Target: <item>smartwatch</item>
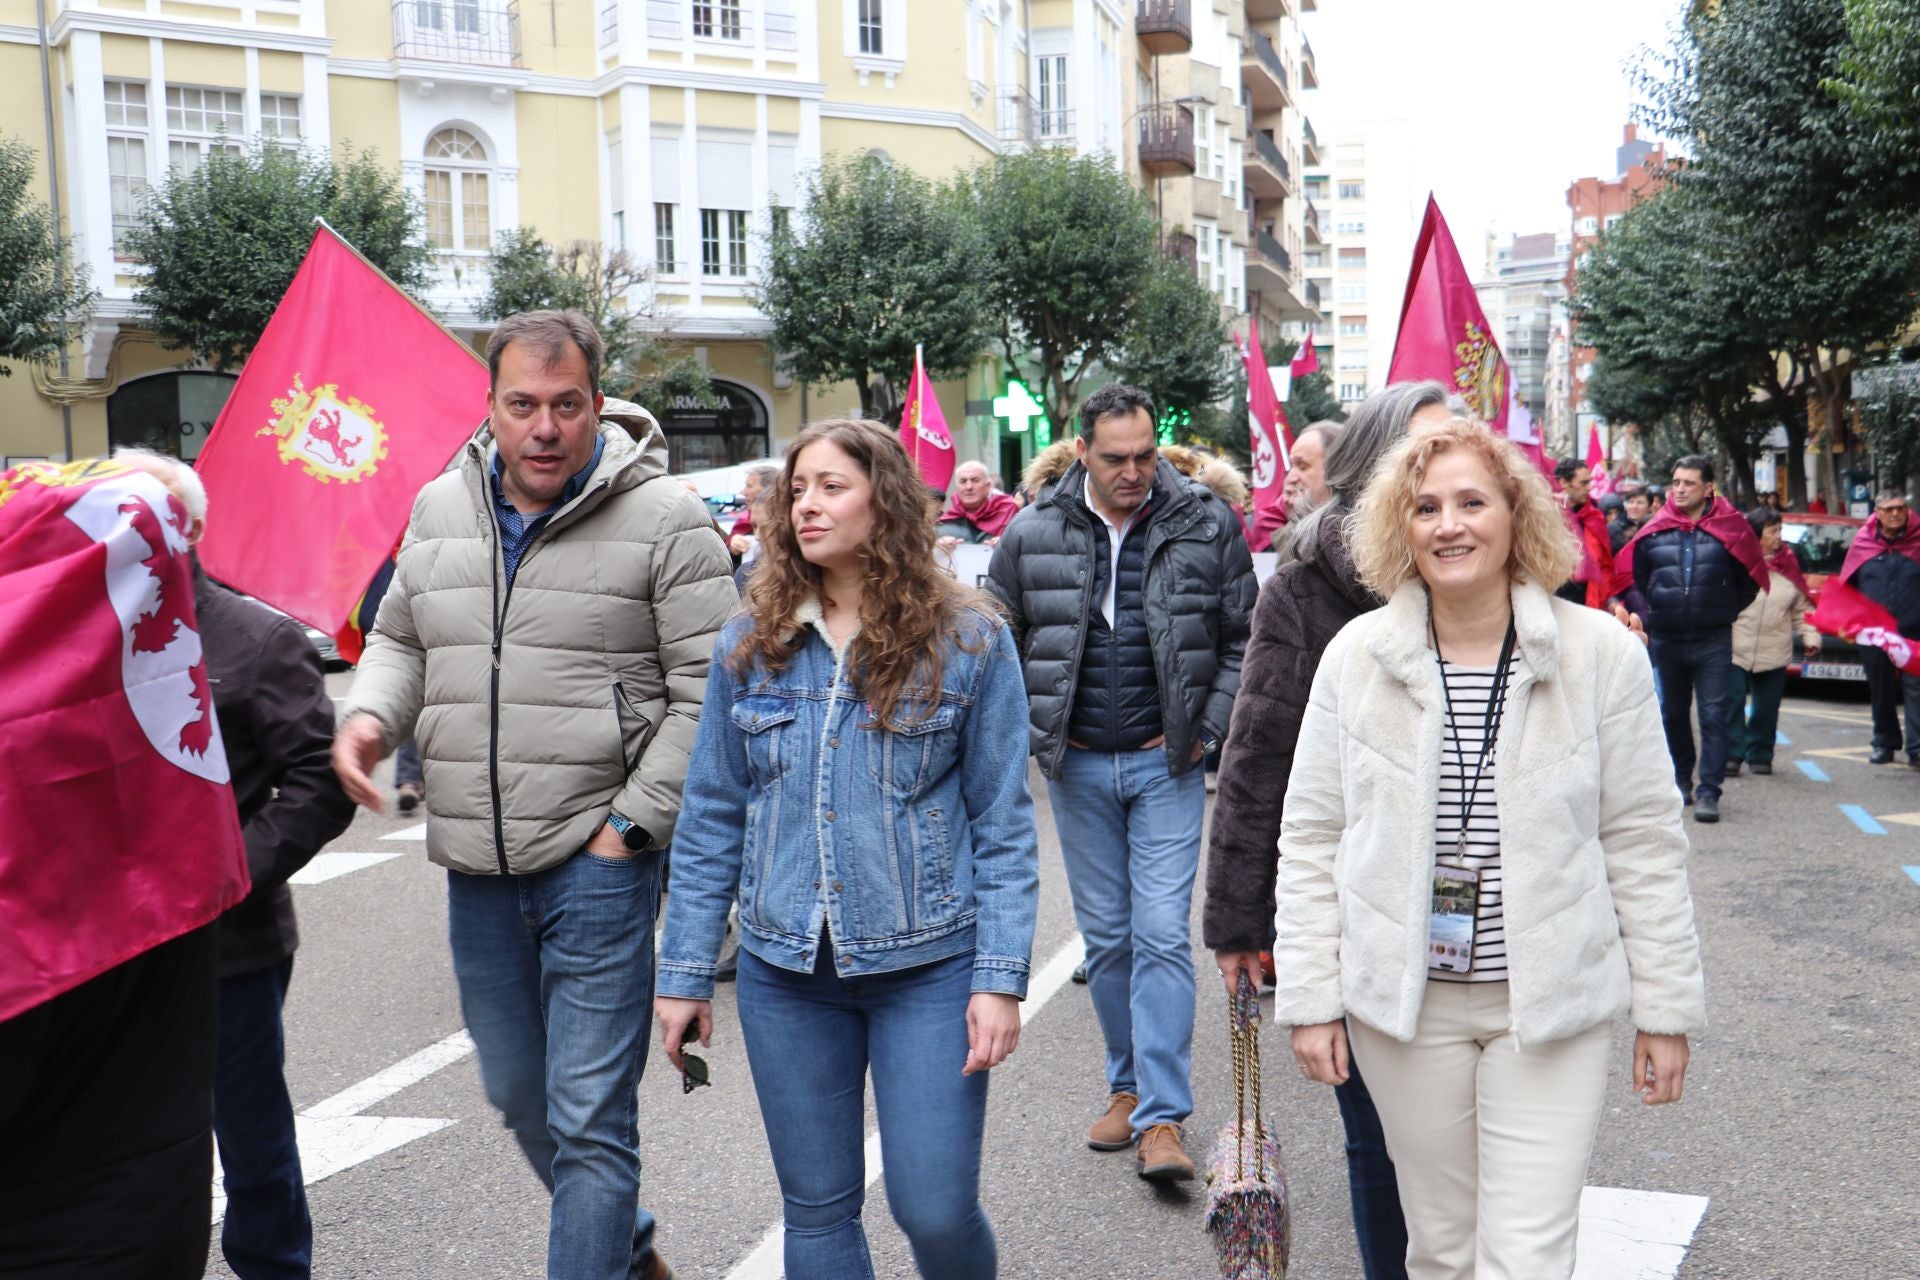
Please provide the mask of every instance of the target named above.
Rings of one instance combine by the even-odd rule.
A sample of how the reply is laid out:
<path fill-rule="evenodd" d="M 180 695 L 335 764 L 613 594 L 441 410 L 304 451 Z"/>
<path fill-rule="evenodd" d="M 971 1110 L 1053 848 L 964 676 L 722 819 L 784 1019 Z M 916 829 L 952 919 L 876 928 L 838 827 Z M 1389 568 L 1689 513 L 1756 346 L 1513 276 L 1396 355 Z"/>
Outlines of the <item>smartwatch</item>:
<path fill-rule="evenodd" d="M 653 842 L 650 834 L 631 820 L 616 812 L 610 812 L 606 821 L 622 839 L 628 850 L 636 853 L 645 851 L 651 847 Z"/>

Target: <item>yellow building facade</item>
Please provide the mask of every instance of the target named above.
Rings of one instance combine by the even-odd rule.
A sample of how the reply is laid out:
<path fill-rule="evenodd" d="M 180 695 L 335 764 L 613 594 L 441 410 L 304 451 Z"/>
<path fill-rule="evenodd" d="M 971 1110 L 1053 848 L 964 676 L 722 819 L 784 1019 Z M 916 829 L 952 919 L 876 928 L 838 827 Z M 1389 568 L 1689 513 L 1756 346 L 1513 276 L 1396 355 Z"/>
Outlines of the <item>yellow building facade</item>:
<path fill-rule="evenodd" d="M 939 178 L 1011 149 L 1051 145 L 1112 154 L 1160 209 L 1167 251 L 1191 261 L 1232 318 L 1257 309 L 1268 324 L 1307 316 L 1305 285 L 1275 248 L 1299 241 L 1293 182 L 1303 120 L 1276 88 L 1298 0 L 572 0 L 0 0 L 0 127 L 41 152 L 35 196 L 52 201 L 102 296 L 62 370 L 21 368 L 0 383 L 0 453 L 9 458 L 82 456 L 141 441 L 195 456 L 231 385 L 141 331 L 132 299 L 141 267 L 114 250 L 147 189 L 233 139 L 267 136 L 337 151 L 371 149 L 422 199 L 437 272 L 425 299 L 459 334 L 480 343 L 488 251 L 500 231 L 531 226 L 551 242 L 585 239 L 625 248 L 653 267 L 652 302 L 716 380 L 725 408 L 657 404 L 681 471 L 774 455 L 806 420 L 857 409 L 854 387 L 803 388 L 778 371 L 751 293 L 772 210 L 797 206 L 807 170 L 829 155 L 875 152 Z M 1009 474 L 1033 449 L 989 409 L 1004 380 L 997 362 L 985 359 L 972 376 L 938 388 L 961 451 Z"/>

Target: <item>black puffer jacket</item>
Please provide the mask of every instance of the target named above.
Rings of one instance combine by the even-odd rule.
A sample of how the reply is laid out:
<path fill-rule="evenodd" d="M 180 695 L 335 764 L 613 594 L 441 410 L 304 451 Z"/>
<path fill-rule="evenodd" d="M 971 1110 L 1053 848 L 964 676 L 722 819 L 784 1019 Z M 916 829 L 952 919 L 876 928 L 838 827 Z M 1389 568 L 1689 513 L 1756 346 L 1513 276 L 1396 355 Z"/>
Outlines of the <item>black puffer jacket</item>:
<path fill-rule="evenodd" d="M 1185 478 L 1163 459 L 1157 468 L 1152 495 L 1153 513 L 1144 540 L 1144 611 L 1158 686 L 1168 768 L 1177 775 L 1190 767 L 1195 743 L 1225 736 L 1239 679 L 1256 582 L 1239 517 L 1202 483 Z M 1097 614 L 1095 556 L 1101 553 L 1099 522 L 1084 503 L 1085 469 L 1076 462 L 1044 498 L 1015 517 L 994 552 L 987 587 L 1006 605 L 1022 655 L 1031 710 L 1031 750 L 1048 777 L 1059 777 L 1091 618 Z"/>
<path fill-rule="evenodd" d="M 1106 596 L 1113 533 L 1100 521 L 1092 525 L 1097 545 L 1092 561 L 1095 577 L 1092 596 L 1097 605 L 1090 615 L 1069 726 L 1070 741 L 1100 751 L 1133 750 L 1163 733 L 1161 703 L 1145 607 L 1145 548 L 1153 516 L 1151 510 L 1129 527 L 1119 549 L 1112 625 L 1097 606 Z"/>
<path fill-rule="evenodd" d="M 1645 608 L 1637 608 L 1649 633 L 1687 634 L 1729 627 L 1758 594 L 1760 585 L 1718 539 L 1703 529 L 1675 529 L 1663 530 L 1641 539 L 1634 548 L 1634 585 Z"/>
<path fill-rule="evenodd" d="M 1920 633 L 1920 565 L 1897 550 L 1887 550 L 1860 564 L 1852 576 L 1851 584 L 1863 594 L 1886 608 L 1897 620 L 1901 634 L 1910 637 Z M 1908 532 L 1908 537 L 1920 537 L 1920 533 Z"/>
<path fill-rule="evenodd" d="M 1273 944 L 1278 846 L 1285 797 L 1303 716 L 1322 651 L 1349 621 L 1380 606 L 1381 601 L 1359 582 L 1342 531 L 1348 513 L 1336 507 L 1320 519 L 1311 560 L 1283 564 L 1259 592 L 1242 678 L 1223 755 L 1209 843 L 1203 923 L 1203 942 L 1216 951 L 1258 951 Z"/>

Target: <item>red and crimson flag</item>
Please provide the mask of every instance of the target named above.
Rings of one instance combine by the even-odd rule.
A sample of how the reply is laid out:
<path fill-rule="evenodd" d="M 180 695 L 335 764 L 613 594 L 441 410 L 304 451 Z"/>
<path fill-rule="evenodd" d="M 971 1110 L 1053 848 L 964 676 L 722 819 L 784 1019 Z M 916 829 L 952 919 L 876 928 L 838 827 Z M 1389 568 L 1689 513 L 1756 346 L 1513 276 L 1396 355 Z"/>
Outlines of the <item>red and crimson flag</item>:
<path fill-rule="evenodd" d="M 249 871 L 196 624 L 185 508 L 156 479 L 115 463 L 85 461 L 62 465 L 30 463 L 0 476 L 0 690 L 0 998 L 0 1022 L 213 919 L 247 894 Z"/>
<path fill-rule="evenodd" d="M 1388 382 L 1435 379 L 1463 398 L 1471 414 L 1514 442 L 1546 472 L 1550 472 L 1528 414 L 1516 421 L 1509 408 L 1513 400 L 1511 373 L 1435 199 L 1430 195 L 1413 255 Z"/>
<path fill-rule="evenodd" d="M 1878 648 L 1905 674 L 1920 676 L 1920 644 L 1900 634 L 1897 621 L 1888 610 L 1836 576 L 1828 579 L 1821 589 L 1818 604 L 1804 619 L 1824 634 L 1837 635 L 1853 643 Z"/>
<path fill-rule="evenodd" d="M 210 575 L 331 634 L 342 630 L 368 585 L 404 532 L 415 496 L 444 466 L 487 414 L 488 369 L 476 353 L 433 319 L 324 224 L 244 368 L 196 464 L 208 492 L 212 516 L 198 554 Z"/>
<path fill-rule="evenodd" d="M 1296 380 L 1319 371 L 1321 367 L 1314 342 L 1314 331 L 1310 328 L 1290 363 L 1290 373 L 1292 378 Z"/>
<path fill-rule="evenodd" d="M 1606 466 L 1607 456 L 1601 441 L 1598 425 L 1590 426 L 1590 435 L 1584 462 L 1592 476 L 1592 487 L 1590 491 L 1593 497 L 1604 496 L 1613 490 L 1613 480 Z"/>
<path fill-rule="evenodd" d="M 903 446 L 916 463 L 925 481 L 930 487 L 943 492 L 949 488 L 956 465 L 955 451 L 941 407 L 924 367 L 921 349 L 917 344 L 914 368 L 902 413 L 900 436 Z"/>
<path fill-rule="evenodd" d="M 1255 506 L 1251 537 L 1255 550 L 1268 550 L 1273 533 L 1287 522 L 1284 488 L 1293 441 L 1288 422 L 1277 396 L 1258 335 L 1257 319 L 1250 317 L 1248 337 L 1240 347 L 1248 383 L 1247 401 L 1249 414 L 1250 454 Z"/>

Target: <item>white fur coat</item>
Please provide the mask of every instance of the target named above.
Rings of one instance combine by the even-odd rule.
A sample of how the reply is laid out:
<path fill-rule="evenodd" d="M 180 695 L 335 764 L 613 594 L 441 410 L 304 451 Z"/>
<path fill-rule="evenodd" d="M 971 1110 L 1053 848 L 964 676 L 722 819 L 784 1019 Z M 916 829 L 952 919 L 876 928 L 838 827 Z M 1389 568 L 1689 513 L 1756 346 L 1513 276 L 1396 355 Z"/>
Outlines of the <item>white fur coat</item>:
<path fill-rule="evenodd" d="M 1523 1044 L 1561 1039 L 1625 1012 L 1642 1032 L 1690 1033 L 1704 1025 L 1704 983 L 1686 870 L 1688 839 L 1643 645 L 1609 615 L 1555 599 L 1535 585 L 1512 587 L 1518 658 L 1494 763 L 1513 1030 Z M 1428 599 L 1418 580 L 1403 585 L 1383 608 L 1350 622 L 1329 646 L 1317 670 L 1287 793 L 1277 888 L 1277 1021 L 1307 1026 L 1350 1016 L 1403 1041 L 1413 1038 L 1428 980 L 1426 959 L 1444 723 L 1443 689 L 1428 637 Z"/>

